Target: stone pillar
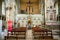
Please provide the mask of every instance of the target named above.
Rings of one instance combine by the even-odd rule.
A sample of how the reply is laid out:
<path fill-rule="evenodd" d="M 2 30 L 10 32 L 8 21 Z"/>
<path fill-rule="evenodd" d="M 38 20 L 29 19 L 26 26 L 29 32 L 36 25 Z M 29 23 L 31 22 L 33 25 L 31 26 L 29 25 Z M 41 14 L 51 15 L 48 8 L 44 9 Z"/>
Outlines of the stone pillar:
<path fill-rule="evenodd" d="M 42 25 L 45 25 L 45 0 L 39 0 L 41 1 L 40 4 L 41 12 L 43 19 Z"/>
<path fill-rule="evenodd" d="M 41 0 L 39 0 L 39 15 L 41 12 Z"/>
<path fill-rule="evenodd" d="M 0 40 L 1 40 L 1 36 L 2 28 L 2 0 L 0 2 Z"/>
<path fill-rule="evenodd" d="M 44 0 L 40 0 L 40 8 L 41 12 L 40 10 L 41 14 L 44 14 Z"/>
<path fill-rule="evenodd" d="M 53 3 L 55 4 L 56 12 L 56 20 L 57 22 L 57 18 L 59 14 L 58 2 L 58 0 L 57 0 Z"/>
<path fill-rule="evenodd" d="M 0 2 L 0 19 L 2 19 L 2 0 Z"/>
<path fill-rule="evenodd" d="M 58 20 L 60 24 L 60 17 L 59 19 L 60 15 L 60 0 L 58 0 Z"/>
<path fill-rule="evenodd" d="M 2 15 L 5 15 L 5 5 L 3 1 L 2 4 Z"/>
<path fill-rule="evenodd" d="M 17 8 L 18 14 L 20 14 L 20 0 L 16 0 Z"/>
<path fill-rule="evenodd" d="M 14 25 L 14 20 L 15 8 L 15 0 L 5 0 L 5 6 L 6 18 L 7 23 L 9 20 L 13 22 L 13 27 Z"/>

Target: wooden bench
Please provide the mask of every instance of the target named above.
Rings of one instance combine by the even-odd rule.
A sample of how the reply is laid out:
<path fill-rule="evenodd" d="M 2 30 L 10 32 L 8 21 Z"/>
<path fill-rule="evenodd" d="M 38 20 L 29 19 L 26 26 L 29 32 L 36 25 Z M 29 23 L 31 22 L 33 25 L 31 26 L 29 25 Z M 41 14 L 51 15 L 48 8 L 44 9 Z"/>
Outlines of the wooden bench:
<path fill-rule="evenodd" d="M 19 28 L 14 29 L 13 28 L 12 33 L 14 32 L 15 33 L 11 35 L 14 35 L 24 38 L 22 39 L 26 38 L 26 32 L 27 28 L 25 27 L 21 27 Z"/>
<path fill-rule="evenodd" d="M 45 29 L 40 28 L 38 27 L 34 27 L 33 29 L 32 27 L 33 33 L 33 35 L 52 35 L 52 31 Z"/>
<path fill-rule="evenodd" d="M 10 35 L 13 37 L 17 37 L 15 38 L 19 39 L 23 40 L 21 39 L 26 39 L 26 29 L 27 31 L 26 27 L 19 27 L 21 28 L 16 28 L 11 31 L 11 34 L 8 33 L 8 34 L 9 35 L 4 38 L 9 37 L 10 39 Z"/>
<path fill-rule="evenodd" d="M 44 36 L 44 39 L 53 39 L 53 36 Z"/>
<path fill-rule="evenodd" d="M 34 27 L 33 29 L 32 27 L 34 39 L 53 39 L 52 32 L 51 30 L 43 29 L 38 27 Z"/>
<path fill-rule="evenodd" d="M 41 40 L 58 40 L 56 39 L 38 39 Z"/>
<path fill-rule="evenodd" d="M 22 37 L 14 36 L 13 36 L 5 36 L 4 40 L 27 40 L 23 38 Z"/>
<path fill-rule="evenodd" d="M 5 35 L 4 40 L 17 40 L 17 37 L 15 36 L 6 36 Z"/>
<path fill-rule="evenodd" d="M 35 39 L 53 39 L 53 37 L 51 36 L 43 36 L 37 35 L 39 36 L 35 35 L 34 38 Z"/>

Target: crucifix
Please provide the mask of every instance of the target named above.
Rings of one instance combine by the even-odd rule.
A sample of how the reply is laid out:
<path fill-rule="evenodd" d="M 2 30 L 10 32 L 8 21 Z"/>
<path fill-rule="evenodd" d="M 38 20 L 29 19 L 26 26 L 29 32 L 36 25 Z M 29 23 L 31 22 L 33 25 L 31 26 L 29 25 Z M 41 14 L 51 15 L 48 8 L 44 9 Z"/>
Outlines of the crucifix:
<path fill-rule="evenodd" d="M 30 14 L 30 11 L 31 7 L 30 9 L 31 5 L 29 5 L 33 3 L 29 0 L 27 3 L 29 8 L 29 13 L 27 14 Z M 33 12 L 33 7 L 32 10 Z"/>

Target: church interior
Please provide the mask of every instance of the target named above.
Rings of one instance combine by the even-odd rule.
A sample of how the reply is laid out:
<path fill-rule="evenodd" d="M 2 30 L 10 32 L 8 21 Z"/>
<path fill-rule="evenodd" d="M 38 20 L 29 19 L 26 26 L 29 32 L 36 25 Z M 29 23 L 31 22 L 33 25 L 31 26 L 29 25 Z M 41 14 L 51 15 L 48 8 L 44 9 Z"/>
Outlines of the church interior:
<path fill-rule="evenodd" d="M 60 0 L 1 0 L 0 3 L 0 40 L 60 40 Z"/>

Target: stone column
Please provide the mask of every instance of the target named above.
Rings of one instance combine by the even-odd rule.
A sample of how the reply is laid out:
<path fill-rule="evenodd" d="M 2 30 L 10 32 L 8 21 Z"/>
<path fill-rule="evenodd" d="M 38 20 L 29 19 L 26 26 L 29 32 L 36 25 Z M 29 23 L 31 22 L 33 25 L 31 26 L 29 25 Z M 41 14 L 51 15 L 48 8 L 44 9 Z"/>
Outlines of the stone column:
<path fill-rule="evenodd" d="M 41 14 L 44 14 L 44 0 L 40 0 L 40 8 L 41 12 L 40 10 Z"/>
<path fill-rule="evenodd" d="M 59 19 L 60 15 L 60 0 L 58 0 L 58 20 L 60 24 L 60 17 Z"/>
<path fill-rule="evenodd" d="M 5 0 L 5 5 L 6 3 L 5 7 L 6 15 L 6 19 L 7 23 L 9 20 L 13 22 L 13 27 L 14 25 L 14 20 L 15 8 L 15 0 Z"/>
<path fill-rule="evenodd" d="M 2 19 L 2 0 L 0 2 L 0 19 Z"/>
<path fill-rule="evenodd" d="M 20 14 L 20 0 L 16 0 L 17 8 L 18 14 Z"/>
<path fill-rule="evenodd" d="M 41 12 L 41 0 L 39 0 L 39 15 Z"/>
<path fill-rule="evenodd" d="M 42 25 L 45 25 L 45 0 L 40 0 L 41 2 L 40 3 L 41 13 L 43 17 L 43 20 Z"/>
<path fill-rule="evenodd" d="M 57 16 L 59 15 L 58 11 L 59 11 L 58 5 L 58 1 L 57 0 L 55 1 L 56 11 L 56 22 L 57 20 Z"/>

